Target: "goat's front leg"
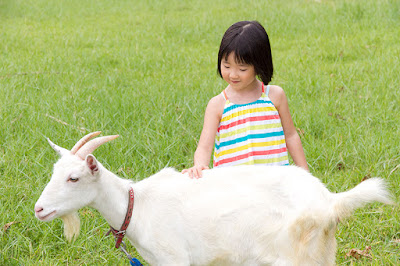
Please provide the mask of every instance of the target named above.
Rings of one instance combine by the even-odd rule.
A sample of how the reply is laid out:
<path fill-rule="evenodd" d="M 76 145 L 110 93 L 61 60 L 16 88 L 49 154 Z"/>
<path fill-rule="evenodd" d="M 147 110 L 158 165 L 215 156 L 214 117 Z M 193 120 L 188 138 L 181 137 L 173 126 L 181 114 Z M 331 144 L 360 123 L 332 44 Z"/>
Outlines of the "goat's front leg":
<path fill-rule="evenodd" d="M 160 252 L 157 252 L 157 254 L 152 254 L 155 256 L 151 256 L 146 259 L 146 261 L 150 264 L 148 265 L 157 266 L 190 266 L 191 264 L 188 256 L 183 255 L 181 255 L 186 253 L 182 251 L 182 254 L 168 254 Z"/>
<path fill-rule="evenodd" d="M 171 257 L 162 262 L 161 259 L 158 263 L 152 264 L 150 265 L 165 266 L 190 266 L 190 262 L 191 261 L 180 258 L 171 258 Z"/>
<path fill-rule="evenodd" d="M 293 262 L 285 258 L 279 258 L 271 265 L 274 266 L 294 266 Z"/>

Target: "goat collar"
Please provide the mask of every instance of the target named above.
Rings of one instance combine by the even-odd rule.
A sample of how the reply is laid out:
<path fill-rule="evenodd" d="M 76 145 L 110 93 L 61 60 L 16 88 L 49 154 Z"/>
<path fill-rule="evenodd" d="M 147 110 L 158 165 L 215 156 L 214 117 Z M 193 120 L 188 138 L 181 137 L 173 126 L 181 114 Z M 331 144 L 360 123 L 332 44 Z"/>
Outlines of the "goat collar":
<path fill-rule="evenodd" d="M 123 223 L 119 231 L 110 226 L 110 231 L 106 234 L 108 235 L 111 231 L 114 236 L 116 240 L 116 244 L 115 247 L 118 248 L 119 248 L 122 241 L 126 233 L 126 230 L 130 223 L 132 215 L 134 202 L 134 192 L 132 188 L 130 188 L 129 193 L 129 200 L 128 207 L 124 222 Z"/>

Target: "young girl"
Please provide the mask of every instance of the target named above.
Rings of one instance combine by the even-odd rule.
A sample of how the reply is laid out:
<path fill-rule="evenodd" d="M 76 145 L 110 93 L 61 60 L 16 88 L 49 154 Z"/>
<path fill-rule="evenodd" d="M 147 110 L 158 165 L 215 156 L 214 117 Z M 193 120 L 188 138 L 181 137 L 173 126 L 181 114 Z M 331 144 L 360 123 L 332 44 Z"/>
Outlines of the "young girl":
<path fill-rule="evenodd" d="M 245 164 L 288 165 L 288 151 L 296 165 L 308 170 L 307 164 L 300 139 L 292 120 L 289 110 L 287 99 L 282 88 L 275 85 L 268 85 L 273 75 L 273 67 L 269 39 L 265 29 L 256 21 L 242 21 L 234 24 L 226 31 L 222 39 L 218 56 L 218 73 L 229 84 L 224 91 L 210 100 L 205 112 L 203 130 L 194 157 L 194 166 L 188 169 L 183 170 L 182 173 L 188 173 L 191 178 L 200 178 L 202 170 L 208 169 L 211 153 L 214 146 L 214 167 L 218 167 Z M 257 75 L 261 80 L 257 79 Z"/>

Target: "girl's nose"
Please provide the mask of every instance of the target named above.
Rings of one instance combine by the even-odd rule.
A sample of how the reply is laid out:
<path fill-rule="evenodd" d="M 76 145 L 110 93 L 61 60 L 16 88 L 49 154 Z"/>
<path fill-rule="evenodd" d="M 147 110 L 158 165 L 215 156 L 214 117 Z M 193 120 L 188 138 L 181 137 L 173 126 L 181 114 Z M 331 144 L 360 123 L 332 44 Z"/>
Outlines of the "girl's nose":
<path fill-rule="evenodd" d="M 230 78 L 238 78 L 238 75 L 236 71 L 231 71 L 230 74 Z"/>

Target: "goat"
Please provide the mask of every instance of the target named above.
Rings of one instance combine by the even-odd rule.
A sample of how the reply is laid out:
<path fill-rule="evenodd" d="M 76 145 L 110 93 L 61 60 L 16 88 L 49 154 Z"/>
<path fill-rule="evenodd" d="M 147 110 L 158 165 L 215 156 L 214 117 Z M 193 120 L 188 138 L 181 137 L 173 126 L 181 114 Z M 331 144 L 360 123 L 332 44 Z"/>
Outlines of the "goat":
<path fill-rule="evenodd" d="M 336 248 L 335 232 L 339 221 L 351 215 L 354 210 L 374 201 L 388 204 L 392 203 L 384 181 L 379 178 L 368 179 L 347 192 L 339 193 L 332 193 L 315 177 L 308 172 L 295 166 L 237 166 L 204 170 L 202 179 L 192 179 L 169 167 L 137 183 L 117 177 L 107 169 L 91 154 L 98 146 L 118 136 L 109 136 L 90 139 L 101 132 L 95 132 L 85 136 L 69 151 L 54 144 L 48 139 L 50 145 L 62 156 L 54 166 L 52 177 L 35 205 L 35 216 L 42 221 L 50 221 L 58 217 L 63 218 L 66 237 L 70 240 L 79 234 L 79 218 L 76 211 L 85 206 L 90 206 L 98 210 L 112 227 L 119 228 L 123 222 L 128 204 L 128 190 L 133 188 L 135 198 L 131 223 L 126 231 L 126 236 L 145 260 L 152 265 L 334 265 Z"/>

